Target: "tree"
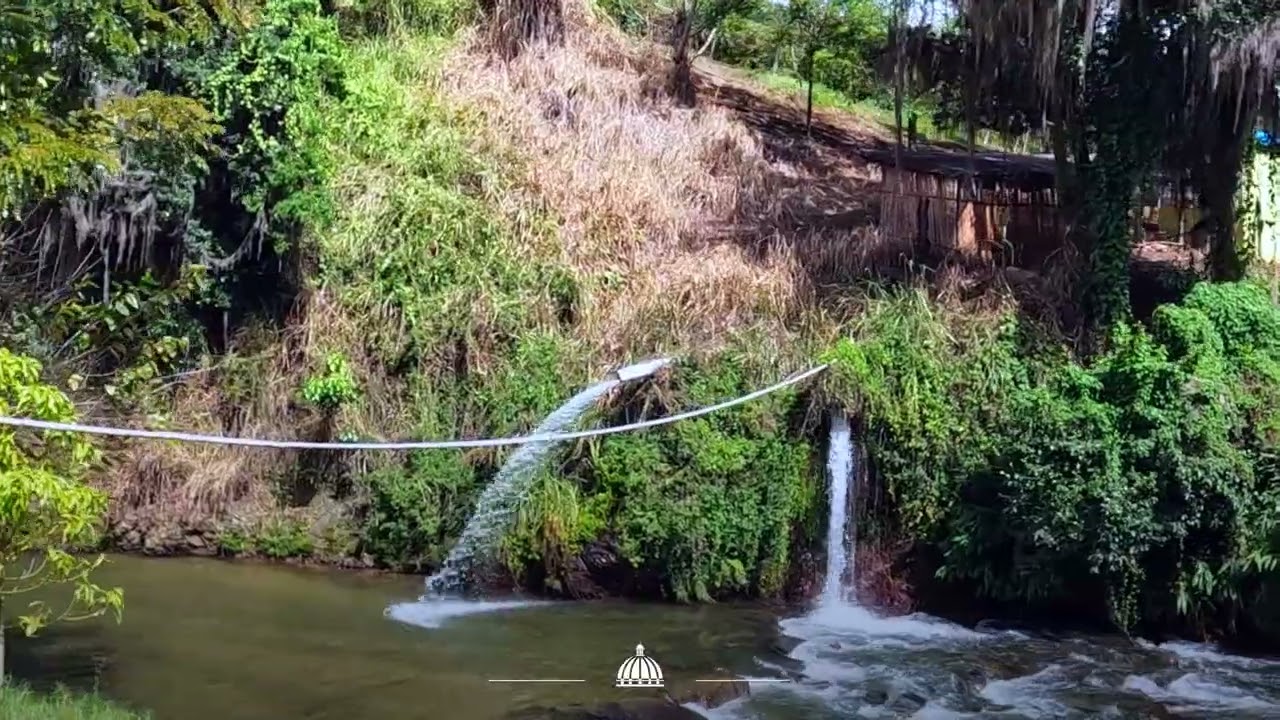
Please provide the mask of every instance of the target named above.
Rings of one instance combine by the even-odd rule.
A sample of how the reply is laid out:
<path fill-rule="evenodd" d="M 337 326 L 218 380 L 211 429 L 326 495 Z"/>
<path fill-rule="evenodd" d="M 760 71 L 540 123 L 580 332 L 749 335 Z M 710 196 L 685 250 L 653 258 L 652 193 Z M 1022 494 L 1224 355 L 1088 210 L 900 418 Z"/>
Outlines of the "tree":
<path fill-rule="evenodd" d="M 207 8 L 200 0 L 108 0 L 100 3 L 81 0 L 33 0 L 21 3 L 0 0 L 0 220 L 12 218 L 33 202 L 49 197 L 65 188 L 88 185 L 95 168 L 111 171 L 119 165 L 117 150 L 120 138 L 111 113 L 100 105 L 110 81 L 131 79 L 137 60 L 150 51 L 163 54 L 166 48 L 209 33 L 214 23 L 213 13 L 224 3 L 210 0 Z"/>
<path fill-rule="evenodd" d="M 56 607 L 44 599 L 28 602 L 25 612 L 14 619 L 27 636 L 54 622 L 82 620 L 111 612 L 119 619 L 124 593 L 120 588 L 103 588 L 89 579 L 105 557 L 77 553 L 93 545 L 108 502 L 105 494 L 83 483 L 84 474 L 98 458 L 94 447 L 81 436 L 57 431 L 39 435 L 6 427 L 0 431 L 0 602 L 53 585 L 71 586 L 71 600 Z M 37 362 L 0 347 L 0 414 L 59 422 L 74 421 L 76 414 L 73 404 L 61 391 L 39 382 L 41 368 Z M 4 628 L 0 623 L 0 682 L 3 682 Z"/>
<path fill-rule="evenodd" d="M 811 133 L 816 54 L 822 49 L 831 45 L 840 26 L 840 18 L 831 0 L 793 0 L 790 5 L 789 25 L 793 28 L 799 46 L 802 52 L 802 61 L 799 68 L 801 77 L 807 82 L 806 118 L 806 134 Z"/>
<path fill-rule="evenodd" d="M 1128 315 L 1129 217 L 1137 191 L 1158 173 L 1175 180 L 1186 179 L 1198 190 L 1218 229 L 1211 252 L 1214 277 L 1225 279 L 1240 278 L 1244 270 L 1234 236 L 1234 198 L 1245 149 L 1264 103 L 1275 94 L 1274 74 L 1280 58 L 1280 0 L 1231 0 L 1206 4 L 1198 0 L 1031 0 L 1014 4 L 1000 0 L 954 0 L 971 48 L 966 69 L 978 95 L 1012 93 L 1018 105 L 1037 104 L 1046 118 L 1058 169 L 1057 188 L 1076 245 L 1087 262 L 1079 289 L 1090 327 L 1103 330 Z"/>
<path fill-rule="evenodd" d="M 669 93 L 681 106 L 692 107 L 696 102 L 696 93 L 692 82 L 691 65 L 693 59 L 705 52 L 710 45 L 717 27 L 728 15 L 746 13 L 758 4 L 760 0 L 676 0 L 672 15 L 673 20 L 671 42 L 673 50 L 672 58 L 673 63 L 669 85 Z M 692 39 L 705 33 L 710 35 L 703 47 L 691 57 L 689 52 Z"/>

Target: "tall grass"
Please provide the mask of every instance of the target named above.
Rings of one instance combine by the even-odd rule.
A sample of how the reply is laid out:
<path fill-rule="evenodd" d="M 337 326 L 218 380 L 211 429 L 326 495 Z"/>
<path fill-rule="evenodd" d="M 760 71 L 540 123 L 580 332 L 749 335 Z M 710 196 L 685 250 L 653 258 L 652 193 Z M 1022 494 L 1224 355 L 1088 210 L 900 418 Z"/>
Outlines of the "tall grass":
<path fill-rule="evenodd" d="M 0 688 L 0 720 L 143 720 L 150 715 L 136 713 L 117 706 L 97 695 L 74 695 L 62 689 L 50 694 L 38 694 L 21 685 L 3 684 Z"/>

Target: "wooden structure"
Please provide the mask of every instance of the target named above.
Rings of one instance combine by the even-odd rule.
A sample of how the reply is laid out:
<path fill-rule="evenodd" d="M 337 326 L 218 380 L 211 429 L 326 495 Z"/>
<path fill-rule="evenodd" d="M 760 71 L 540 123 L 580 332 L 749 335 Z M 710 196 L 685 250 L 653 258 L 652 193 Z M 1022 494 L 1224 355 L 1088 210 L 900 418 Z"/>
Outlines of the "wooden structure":
<path fill-rule="evenodd" d="M 955 260 L 1016 265 L 1036 269 L 1063 244 L 1065 228 L 1058 212 L 1052 157 L 983 153 L 971 157 L 966 153 L 938 149 L 902 151 L 902 168 L 896 167 L 893 149 L 868 152 L 868 159 L 881 166 L 880 227 L 884 236 L 914 243 L 919 255 L 945 257 Z"/>

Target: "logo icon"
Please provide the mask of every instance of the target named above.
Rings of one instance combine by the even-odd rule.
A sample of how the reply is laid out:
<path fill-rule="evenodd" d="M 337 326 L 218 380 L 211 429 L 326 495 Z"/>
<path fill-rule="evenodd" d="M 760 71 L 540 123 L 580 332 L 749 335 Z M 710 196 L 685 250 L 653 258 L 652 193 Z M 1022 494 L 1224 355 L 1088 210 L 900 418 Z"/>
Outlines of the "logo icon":
<path fill-rule="evenodd" d="M 635 655 L 624 661 L 620 666 L 616 674 L 615 687 L 630 687 L 663 688 L 663 675 L 660 665 L 651 657 L 645 655 L 643 644 L 638 644 L 635 649 Z"/>

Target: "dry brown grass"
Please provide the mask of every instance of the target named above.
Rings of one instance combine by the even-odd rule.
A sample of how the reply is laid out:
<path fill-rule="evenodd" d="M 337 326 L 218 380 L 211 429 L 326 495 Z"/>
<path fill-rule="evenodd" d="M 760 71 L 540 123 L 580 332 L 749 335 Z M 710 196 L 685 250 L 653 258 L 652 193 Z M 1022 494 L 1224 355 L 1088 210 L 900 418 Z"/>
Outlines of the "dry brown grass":
<path fill-rule="evenodd" d="M 325 350 L 337 347 L 359 347 L 359 327 L 335 308 L 324 293 L 308 296 L 301 310 L 283 333 L 250 326 L 240 333 L 233 346 L 235 353 L 179 387 L 173 401 L 172 425 L 194 433 L 260 438 L 313 440 L 317 418 L 296 403 L 299 379 L 309 371 L 308 362 L 322 358 Z M 294 473 L 301 452 L 180 442 L 132 441 L 122 447 L 99 482 L 111 498 L 111 521 L 130 516 L 132 526 L 145 530 L 149 527 L 237 519 L 247 523 L 274 514 L 278 504 L 272 482 Z M 360 412 L 344 412 L 340 417 L 341 425 L 376 438 L 380 428 L 396 426 L 396 420 L 385 416 L 403 408 L 395 389 L 387 386 L 385 373 L 364 360 L 353 368 L 369 401 L 361 404 Z M 363 465 L 380 460 L 359 455 L 352 461 Z"/>
<path fill-rule="evenodd" d="M 666 72 L 663 49 L 639 46 L 610 29 L 579 16 L 564 47 L 545 47 L 506 62 L 491 55 L 483 39 L 466 43 L 449 59 L 447 92 L 451 101 L 480 113 L 490 143 L 525 158 L 528 165 L 523 191 L 548 207 L 560 221 L 560 262 L 574 269 L 590 290 L 579 332 L 600 356 L 615 357 L 633 350 L 660 347 L 686 353 L 713 352 L 736 330 L 759 328 L 781 341 L 790 335 L 813 300 L 814 281 L 803 255 L 823 267 L 846 267 L 848 257 L 867 251 L 865 230 L 795 232 L 788 189 L 803 187 L 810 174 L 801 168 L 768 161 L 759 138 L 730 111 L 711 104 L 692 110 L 675 107 L 659 89 Z M 743 233 L 722 233 L 724 227 L 750 228 Z"/>

